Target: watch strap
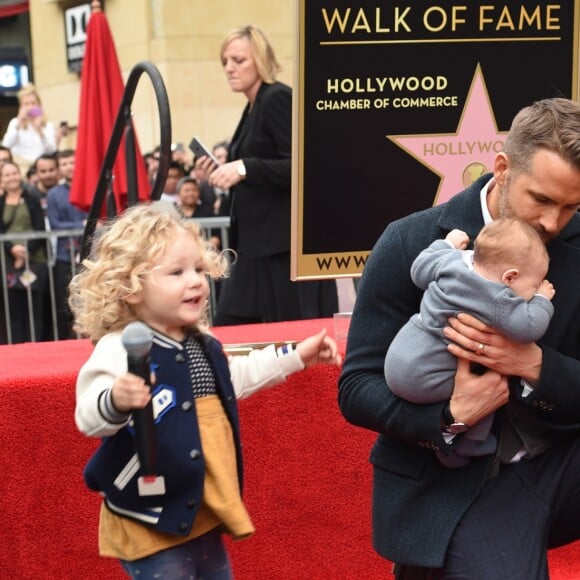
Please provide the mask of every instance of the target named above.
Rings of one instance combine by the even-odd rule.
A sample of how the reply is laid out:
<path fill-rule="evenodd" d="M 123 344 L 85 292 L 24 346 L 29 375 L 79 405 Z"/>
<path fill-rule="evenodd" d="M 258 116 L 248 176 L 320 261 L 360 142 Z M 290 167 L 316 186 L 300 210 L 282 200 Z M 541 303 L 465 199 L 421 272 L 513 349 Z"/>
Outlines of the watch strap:
<path fill-rule="evenodd" d="M 449 402 L 448 400 L 443 408 L 442 413 L 444 424 L 446 426 L 448 426 L 456 422 L 455 419 L 452 414 L 450 408 L 450 399 Z"/>
<path fill-rule="evenodd" d="M 442 417 L 443 421 L 442 430 L 446 432 L 454 435 L 464 433 L 469 430 L 470 427 L 466 424 L 461 422 L 457 422 L 453 416 L 450 409 L 450 400 L 445 405 L 442 411 Z"/>

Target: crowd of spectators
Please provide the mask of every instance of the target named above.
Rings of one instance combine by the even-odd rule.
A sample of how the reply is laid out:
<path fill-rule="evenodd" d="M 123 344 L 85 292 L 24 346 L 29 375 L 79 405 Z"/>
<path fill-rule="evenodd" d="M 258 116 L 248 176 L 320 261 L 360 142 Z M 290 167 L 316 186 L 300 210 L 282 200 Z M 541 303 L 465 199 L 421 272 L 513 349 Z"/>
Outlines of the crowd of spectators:
<path fill-rule="evenodd" d="M 0 146 L 0 234 L 19 234 L 13 240 L 4 238 L 0 246 L 2 258 L 0 297 L 0 344 L 73 338 L 71 319 L 67 303 L 66 287 L 78 260 L 80 241 L 78 236 L 61 235 L 33 237 L 36 232 L 79 230 L 84 227 L 86 214 L 71 204 L 69 200 L 70 185 L 74 169 L 75 150 L 66 149 L 50 154 L 44 153 L 31 163 L 28 175 L 23 175 L 20 165 L 13 159 L 10 148 Z"/>
<path fill-rule="evenodd" d="M 0 242 L 0 250 L 4 255 L 0 291 L 0 344 L 75 338 L 67 297 L 68 282 L 78 266 L 80 249 L 80 237 L 47 235 L 44 239 L 17 240 Z M 74 168 L 75 152 L 71 148 L 51 152 L 43 151 L 34 159 L 22 164 L 18 162 L 21 158 L 13 154 L 14 148 L 3 144 L 0 147 L 0 234 L 76 230 L 84 228 L 87 214 L 70 203 L 69 197 Z M 194 158 L 189 159 L 181 143 L 172 146 L 172 158 L 162 198 L 175 204 L 184 217 L 208 217 L 229 215 L 229 193 L 210 186 L 205 175 Z M 152 184 L 155 178 L 159 163 L 160 147 L 143 156 Z M 227 142 L 221 142 L 215 146 L 215 153 L 223 157 L 227 154 Z M 221 243 L 219 230 L 212 231 L 212 243 L 218 248 Z"/>
<path fill-rule="evenodd" d="M 69 203 L 69 197 L 74 168 L 74 151 L 61 147 L 68 128 L 61 125 L 56 127 L 42 107 L 40 95 L 32 84 L 18 92 L 18 110 L 5 129 L 0 147 L 0 234 L 83 229 L 87 215 Z M 71 318 L 67 303 L 67 286 L 79 263 L 79 239 L 66 234 L 41 236 L 35 235 L 26 240 L 21 236 L 12 241 L 4 235 L 0 245 L 3 255 L 0 300 L 0 344 L 72 338 Z M 319 290 L 323 285 L 315 282 L 292 283 L 289 276 L 290 234 L 290 166 L 289 149 L 278 159 L 258 159 L 263 152 L 250 149 L 245 154 L 257 158 L 256 163 L 248 161 L 252 175 L 256 167 L 284 164 L 284 180 L 277 195 L 265 195 L 271 188 L 267 181 L 251 190 L 256 193 L 250 204 L 263 206 L 256 215 L 261 215 L 260 226 L 253 234 L 267 259 L 255 261 L 244 245 L 234 248 L 231 231 L 227 249 L 219 228 L 210 230 L 210 241 L 218 250 L 234 249 L 232 263 L 236 264 L 230 285 L 237 295 L 240 285 L 233 283 L 245 264 L 253 270 L 282 256 L 275 283 L 286 288 L 282 294 L 264 299 L 253 285 L 246 289 L 245 295 L 253 295 L 260 308 L 249 317 L 237 311 L 224 319 L 236 324 L 260 320 L 271 321 L 323 316 L 321 309 L 307 310 L 306 303 L 319 303 Z M 207 164 L 207 157 L 196 157 L 181 141 L 171 145 L 171 159 L 160 199 L 173 203 L 183 216 L 189 218 L 228 217 L 234 212 L 234 185 L 239 186 L 238 205 L 247 197 L 240 182 L 215 182 L 215 167 Z M 143 156 L 151 186 L 156 181 L 162 149 L 158 146 Z M 230 142 L 225 140 L 213 145 L 212 153 L 221 168 L 232 166 Z M 336 287 L 331 283 L 325 313 L 331 313 L 337 310 Z M 262 312 L 260 307 L 273 304 L 296 304 L 296 308 L 279 308 Z M 264 86 L 278 88 L 283 86 L 268 78 L 262 80 Z M 314 300 L 306 299 L 300 291 L 316 289 Z M 276 245 L 268 233 L 273 226 L 281 242 Z M 289 143 L 290 123 L 284 129 L 284 141 Z M 290 106 L 287 98 L 284 108 L 289 119 Z M 268 265 L 264 271 L 268 280 L 271 273 Z M 271 221 L 270 230 L 261 230 Z M 253 54 L 252 63 L 260 56 Z"/>

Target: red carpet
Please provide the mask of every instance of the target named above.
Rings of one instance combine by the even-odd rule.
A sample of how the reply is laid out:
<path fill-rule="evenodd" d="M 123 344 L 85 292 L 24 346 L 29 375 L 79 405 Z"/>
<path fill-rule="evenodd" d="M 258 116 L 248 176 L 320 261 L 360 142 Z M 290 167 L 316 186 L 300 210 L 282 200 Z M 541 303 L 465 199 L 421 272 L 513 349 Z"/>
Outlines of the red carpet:
<path fill-rule="evenodd" d="M 336 406 L 337 370 L 318 366 L 290 378 L 285 384 L 241 402 L 246 478 L 245 497 L 258 532 L 250 539 L 228 544 L 237 580 L 320 579 L 390 579 L 390 564 L 373 553 L 370 541 L 370 466 L 367 459 L 374 435 L 346 424 Z M 75 374 L 91 349 L 87 341 L 1 347 L 0 406 L 2 425 L 0 432 L 0 463 L 5 471 L 0 478 L 0 507 L 3 518 L 3 531 L 0 542 L 1 578 L 55 580 L 112 580 L 125 578 L 116 562 L 97 557 L 96 532 L 100 498 L 84 488 L 80 472 L 96 443 L 78 434 L 73 422 Z M 305 322 L 238 329 L 217 329 L 216 334 L 226 342 L 249 340 L 299 339 L 320 328 L 322 321 Z M 570 580 L 580 578 L 580 542 L 550 553 L 551 579 Z M 323 321 L 330 330 L 332 321 Z"/>

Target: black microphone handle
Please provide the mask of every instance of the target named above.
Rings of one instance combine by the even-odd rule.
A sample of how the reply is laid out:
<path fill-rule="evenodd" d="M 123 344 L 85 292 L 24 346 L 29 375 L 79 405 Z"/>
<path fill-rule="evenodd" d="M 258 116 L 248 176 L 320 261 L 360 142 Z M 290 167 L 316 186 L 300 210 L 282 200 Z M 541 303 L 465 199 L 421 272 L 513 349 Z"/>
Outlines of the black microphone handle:
<path fill-rule="evenodd" d="M 155 429 L 152 400 L 142 409 L 133 409 L 132 413 L 135 436 L 135 445 L 141 467 L 142 474 L 146 476 L 156 474 L 156 448 Z M 129 355 L 127 359 L 128 361 L 128 371 L 144 379 L 145 383 L 150 386 L 150 357 L 133 357 Z"/>

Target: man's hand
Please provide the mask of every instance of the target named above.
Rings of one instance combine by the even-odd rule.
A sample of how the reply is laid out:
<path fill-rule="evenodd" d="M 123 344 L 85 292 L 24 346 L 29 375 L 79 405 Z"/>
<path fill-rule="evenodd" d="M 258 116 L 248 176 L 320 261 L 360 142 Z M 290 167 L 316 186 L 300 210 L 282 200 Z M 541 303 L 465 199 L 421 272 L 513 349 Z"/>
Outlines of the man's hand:
<path fill-rule="evenodd" d="M 517 376 L 525 379 L 533 384 L 537 384 L 540 376 L 542 361 L 542 350 L 536 343 L 521 343 L 510 340 L 499 332 L 470 315 L 463 313 L 449 319 L 449 325 L 444 330 L 445 336 L 453 343 L 448 346 L 449 352 L 459 358 L 480 364 L 504 376 Z"/>
<path fill-rule="evenodd" d="M 469 361 L 459 357 L 453 393 L 450 402 L 450 410 L 453 417 L 456 421 L 472 426 L 495 411 L 501 406 L 507 403 L 509 396 L 509 390 L 507 378 L 493 371 L 488 371 L 480 376 L 471 373 Z"/>

